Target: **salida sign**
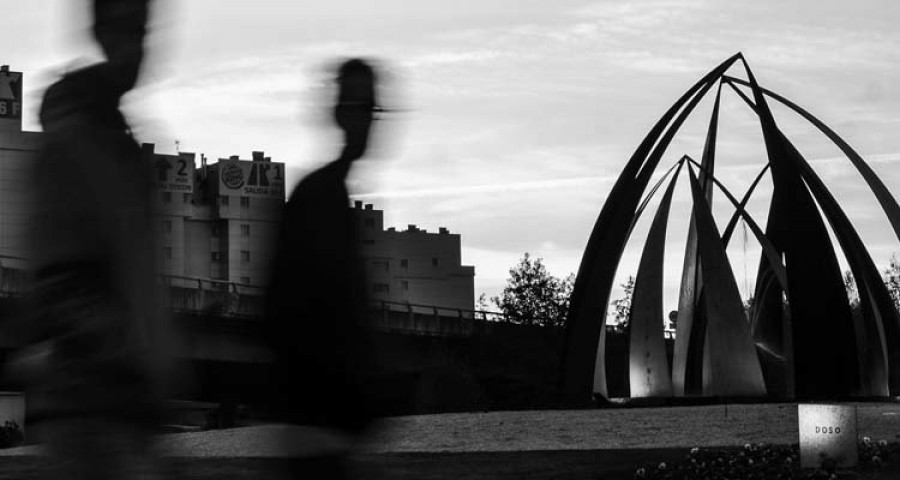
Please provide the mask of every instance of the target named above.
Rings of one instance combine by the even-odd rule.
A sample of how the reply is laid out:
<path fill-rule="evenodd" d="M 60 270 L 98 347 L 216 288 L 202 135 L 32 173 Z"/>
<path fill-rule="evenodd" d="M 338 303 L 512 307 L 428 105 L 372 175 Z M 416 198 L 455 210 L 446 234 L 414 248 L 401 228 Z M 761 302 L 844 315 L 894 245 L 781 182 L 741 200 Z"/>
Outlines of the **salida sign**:
<path fill-rule="evenodd" d="M 284 198 L 285 194 L 284 175 L 284 163 L 232 160 L 219 160 L 219 181 L 220 195 L 237 195 L 251 197 L 276 198 Z"/>
<path fill-rule="evenodd" d="M 22 76 L 21 72 L 13 72 L 6 70 L 0 70 L 0 118 L 21 118 L 22 102 L 21 103 L 22 93 Z"/>

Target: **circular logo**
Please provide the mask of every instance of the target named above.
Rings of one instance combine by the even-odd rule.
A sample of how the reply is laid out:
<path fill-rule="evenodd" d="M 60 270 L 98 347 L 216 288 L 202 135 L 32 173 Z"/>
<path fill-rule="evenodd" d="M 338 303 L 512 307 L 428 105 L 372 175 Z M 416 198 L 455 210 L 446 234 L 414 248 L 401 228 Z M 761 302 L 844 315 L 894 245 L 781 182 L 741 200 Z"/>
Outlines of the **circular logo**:
<path fill-rule="evenodd" d="M 244 172 L 238 165 L 232 164 L 228 164 L 221 170 L 221 177 L 225 186 L 231 189 L 239 189 L 244 183 Z"/>

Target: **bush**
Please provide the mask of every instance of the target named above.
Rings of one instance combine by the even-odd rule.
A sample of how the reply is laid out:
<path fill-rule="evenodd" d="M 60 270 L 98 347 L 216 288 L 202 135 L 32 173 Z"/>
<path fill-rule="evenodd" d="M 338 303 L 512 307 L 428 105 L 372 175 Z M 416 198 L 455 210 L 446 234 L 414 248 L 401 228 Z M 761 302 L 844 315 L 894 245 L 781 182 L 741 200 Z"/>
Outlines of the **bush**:
<path fill-rule="evenodd" d="M 24 441 L 24 436 L 18 424 L 13 421 L 6 421 L 2 427 L 0 427 L 0 448 L 8 448 L 21 445 Z"/>

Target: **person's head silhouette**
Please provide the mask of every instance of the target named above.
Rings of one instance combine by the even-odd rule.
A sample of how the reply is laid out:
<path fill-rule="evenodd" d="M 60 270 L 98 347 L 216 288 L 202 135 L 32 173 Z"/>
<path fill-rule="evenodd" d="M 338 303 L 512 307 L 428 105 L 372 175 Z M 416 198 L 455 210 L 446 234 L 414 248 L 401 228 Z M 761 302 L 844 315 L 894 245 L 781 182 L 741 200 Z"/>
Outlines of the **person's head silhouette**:
<path fill-rule="evenodd" d="M 149 14 L 149 5 L 151 0 L 94 0 L 93 4 L 94 22 L 92 30 L 96 40 L 106 57 L 106 68 L 109 72 L 109 88 L 113 88 L 115 94 L 121 95 L 132 88 L 135 84 L 144 55 L 144 42 Z"/>
<path fill-rule="evenodd" d="M 40 112 L 40 119 L 45 131 L 53 131 L 59 128 L 91 122 L 124 131 L 128 130 L 127 124 L 119 109 L 120 98 L 135 86 L 144 55 L 144 41 L 149 12 L 149 0 L 93 0 L 92 7 L 94 13 L 92 32 L 100 48 L 106 57 L 106 61 L 69 72 L 61 79 L 49 87 L 45 93 Z"/>
<path fill-rule="evenodd" d="M 342 160 L 353 161 L 364 155 L 367 147 L 372 123 L 377 110 L 376 93 L 376 75 L 373 68 L 365 61 L 358 59 L 353 59 L 342 63 L 338 69 L 337 83 L 338 87 L 338 96 L 334 111 L 335 121 L 344 133 L 345 146 L 341 158 Z"/>

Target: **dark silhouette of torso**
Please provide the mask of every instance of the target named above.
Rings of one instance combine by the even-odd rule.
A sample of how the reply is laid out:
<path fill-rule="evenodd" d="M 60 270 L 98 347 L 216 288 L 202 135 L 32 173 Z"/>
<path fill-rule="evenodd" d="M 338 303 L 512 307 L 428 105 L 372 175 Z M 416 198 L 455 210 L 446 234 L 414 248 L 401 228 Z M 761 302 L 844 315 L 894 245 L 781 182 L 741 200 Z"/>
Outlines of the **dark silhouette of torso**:
<path fill-rule="evenodd" d="M 277 357 L 277 391 L 274 395 L 280 416 L 287 421 L 356 431 L 364 427 L 368 420 L 367 405 L 362 393 L 360 373 L 364 344 L 360 327 L 366 303 L 363 273 L 358 254 L 357 232 L 351 214 L 345 180 L 350 166 L 349 162 L 339 160 L 328 164 L 303 179 L 294 190 L 284 208 L 283 224 L 269 300 L 269 315 L 271 342 Z"/>
<path fill-rule="evenodd" d="M 151 422 L 156 415 L 156 380 L 153 372 L 162 366 L 157 343 L 162 320 L 154 277 L 154 240 L 150 222 L 151 184 L 149 166 L 142 163 L 140 153 L 104 84 L 107 71 L 100 67 L 92 67 L 69 75 L 48 89 L 41 115 L 45 130 L 45 143 L 34 170 L 36 212 L 31 239 L 35 277 L 34 301 L 35 309 L 34 341 L 53 341 L 53 369 L 43 383 L 53 400 L 44 413 L 55 415 L 73 414 L 119 416 Z"/>

